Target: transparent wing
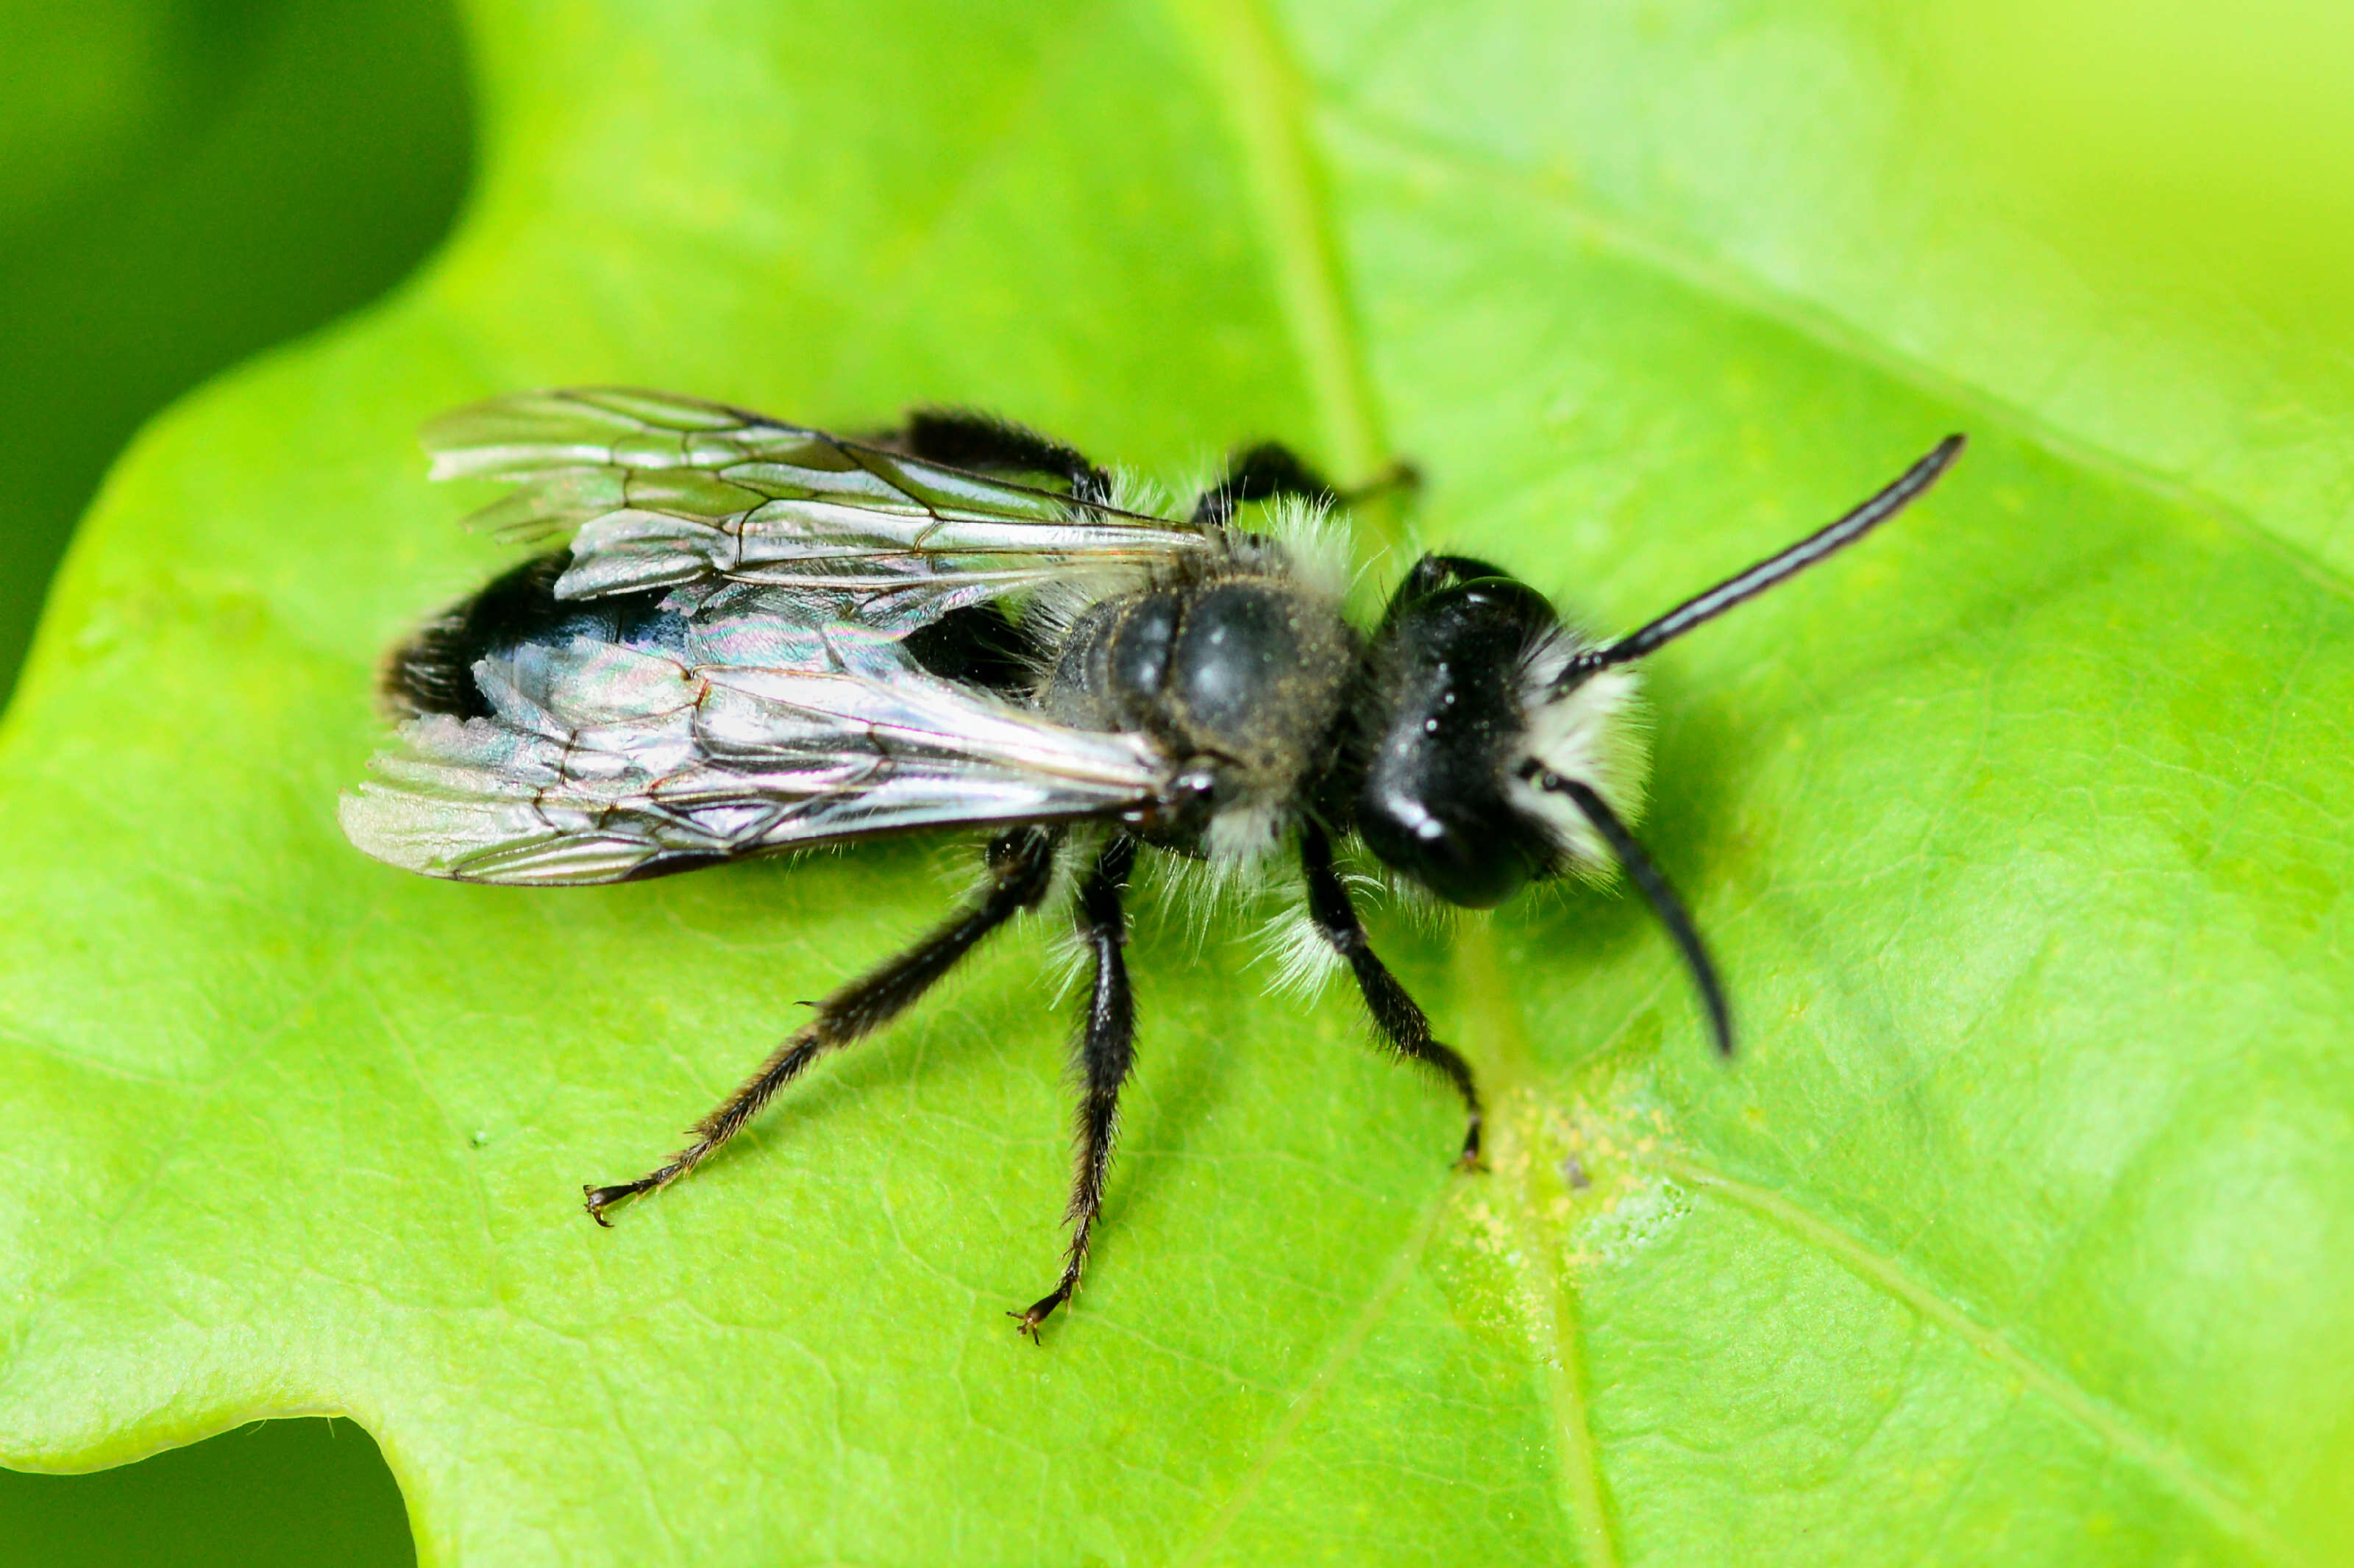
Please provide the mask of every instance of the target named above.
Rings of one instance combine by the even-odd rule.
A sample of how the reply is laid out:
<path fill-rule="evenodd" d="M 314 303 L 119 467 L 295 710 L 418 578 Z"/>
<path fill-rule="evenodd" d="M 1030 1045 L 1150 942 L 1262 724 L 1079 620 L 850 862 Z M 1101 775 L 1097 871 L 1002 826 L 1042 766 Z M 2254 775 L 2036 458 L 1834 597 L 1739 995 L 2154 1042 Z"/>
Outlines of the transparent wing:
<path fill-rule="evenodd" d="M 1162 798 L 1172 768 L 1146 736 L 1076 730 L 916 670 L 885 643 L 857 671 L 700 665 L 580 639 L 562 648 L 526 644 L 512 659 L 482 661 L 475 677 L 494 712 L 488 719 L 431 715 L 402 727 L 407 751 L 378 756 L 376 777 L 344 797 L 339 816 L 348 838 L 367 854 L 413 871 L 468 881 L 537 885 L 603 883 L 658 874 L 711 861 L 924 828 L 1091 818 L 1139 808 Z"/>
<path fill-rule="evenodd" d="M 423 431 L 434 477 L 514 481 L 523 488 L 478 515 L 482 524 L 533 536 L 575 528 L 572 563 L 556 586 L 561 599 L 672 588 L 688 611 L 733 583 L 785 588 L 783 608 L 808 625 L 849 621 L 898 637 L 958 608 L 1030 589 L 1076 571 L 1140 574 L 1155 563 L 1209 546 L 1211 535 L 1193 524 L 1076 503 L 1061 494 L 941 466 L 697 399 L 628 388 L 577 388 L 512 395 L 443 416 Z"/>

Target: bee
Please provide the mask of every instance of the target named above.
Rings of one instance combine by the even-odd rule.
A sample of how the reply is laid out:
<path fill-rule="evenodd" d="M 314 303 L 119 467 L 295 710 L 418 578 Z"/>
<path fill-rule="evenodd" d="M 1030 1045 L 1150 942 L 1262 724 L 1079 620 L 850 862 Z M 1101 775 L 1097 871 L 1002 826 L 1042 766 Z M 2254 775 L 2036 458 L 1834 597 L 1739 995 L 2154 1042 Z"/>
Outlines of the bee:
<path fill-rule="evenodd" d="M 969 903 L 901 954 L 833 991 L 665 1162 L 630 1181 L 583 1187 L 595 1221 L 695 1171 L 816 1060 L 886 1025 L 1014 916 L 1066 897 L 1091 975 L 1075 1044 L 1081 1086 L 1067 1245 L 1054 1288 L 1012 1318 L 1030 1338 L 1077 1289 L 1101 1206 L 1135 1035 L 1124 901 L 1139 855 L 1149 849 L 1211 871 L 1296 856 L 1299 926 L 1324 964 L 1352 973 L 1379 1038 L 1449 1082 L 1466 1109 L 1460 1162 L 1479 1164 L 1483 1106 L 1473 1073 L 1372 948 L 1335 848 L 1353 837 L 1401 886 L 1456 906 L 1491 908 L 1535 880 L 1626 873 L 1681 953 L 1720 1054 L 1734 1050 L 1725 988 L 1683 904 L 1633 833 L 1647 768 L 1636 664 L 1648 654 L 1861 538 L 1926 491 L 1963 447 L 1953 436 L 1846 516 L 1616 640 L 1586 637 L 1504 567 L 1459 555 L 1421 556 L 1368 630 L 1345 616 L 1346 553 L 1331 521 L 1347 496 L 1280 445 L 1251 446 L 1185 507 L 1153 504 L 1140 486 L 1035 430 L 967 410 L 918 410 L 886 435 L 849 440 L 723 405 L 642 390 L 589 387 L 512 395 L 443 417 L 425 430 L 434 476 L 514 482 L 479 521 L 566 546 L 523 563 L 429 623 L 389 658 L 384 686 L 404 744 L 341 802 L 342 827 L 359 850 L 398 867 L 465 882 L 557 886 L 639 880 L 737 859 L 927 830 L 984 829 L 983 878 Z M 1262 506 L 1264 530 L 1236 521 L 1244 505 Z"/>

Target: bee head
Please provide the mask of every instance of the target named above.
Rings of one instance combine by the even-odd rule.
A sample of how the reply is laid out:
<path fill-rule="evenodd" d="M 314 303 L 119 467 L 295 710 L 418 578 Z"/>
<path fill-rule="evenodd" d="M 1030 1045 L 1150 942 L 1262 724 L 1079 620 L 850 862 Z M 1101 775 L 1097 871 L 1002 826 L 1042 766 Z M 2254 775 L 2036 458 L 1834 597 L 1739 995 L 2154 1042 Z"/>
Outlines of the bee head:
<path fill-rule="evenodd" d="M 1861 538 L 1925 493 L 1964 448 L 1958 434 L 1941 442 L 1892 483 L 1835 522 L 1609 643 L 1593 643 L 1564 629 L 1543 597 L 1493 566 L 1466 557 L 1424 556 L 1393 599 L 1372 648 L 1372 725 L 1354 816 L 1361 834 L 1378 856 L 1453 904 L 1492 907 L 1532 878 L 1568 870 L 1600 874 L 1615 861 L 1650 904 L 1690 968 L 1721 1054 L 1731 1054 L 1734 1033 L 1723 988 L 1687 909 L 1628 826 L 1638 804 L 1646 762 L 1632 662 Z"/>
<path fill-rule="evenodd" d="M 1624 667 L 1604 668 L 1564 686 L 1560 677 L 1587 643 L 1565 628 L 1544 597 L 1496 567 L 1467 557 L 1425 556 L 1393 598 L 1374 641 L 1375 723 L 1354 814 L 1360 832 L 1378 857 L 1452 904 L 1484 908 L 1502 903 L 1529 881 L 1569 871 L 1605 874 L 1611 865 L 1609 848 L 1562 784 L 1574 779 L 1628 820 L 1638 808 L 1646 761 L 1635 674 Z"/>

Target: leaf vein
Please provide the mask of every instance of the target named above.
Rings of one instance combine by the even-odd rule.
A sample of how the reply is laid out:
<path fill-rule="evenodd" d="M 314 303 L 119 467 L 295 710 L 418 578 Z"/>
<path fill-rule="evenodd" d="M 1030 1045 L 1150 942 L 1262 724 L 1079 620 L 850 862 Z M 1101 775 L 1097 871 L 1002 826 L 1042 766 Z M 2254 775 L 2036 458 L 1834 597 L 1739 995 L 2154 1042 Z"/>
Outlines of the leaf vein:
<path fill-rule="evenodd" d="M 1187 1567 L 1207 1560 L 1257 1495 L 1303 1422 L 1357 1355 L 1372 1329 L 1380 1321 L 1417 1266 L 1446 1208 L 1451 1181 L 1426 1203 L 1420 1217 L 1349 1328 L 1337 1339 L 1318 1368 L 1288 1404 L 1237 1486 L 1212 1519 L 1193 1548 L 1180 1560 Z"/>
<path fill-rule="evenodd" d="M 2342 599 L 2354 598 L 2354 579 L 2305 545 L 2264 526 L 2244 509 L 2205 490 L 2060 427 L 2029 407 L 1905 354 L 1811 302 L 1795 297 L 1716 258 L 1702 256 L 1583 202 L 1564 179 L 1341 100 L 1326 106 L 1332 129 L 1397 163 L 1501 187 L 1554 211 L 1594 249 L 1660 272 L 1698 294 L 1766 322 L 1972 415 L 2087 472 L 2226 528 L 2292 567 L 2302 577 Z"/>
<path fill-rule="evenodd" d="M 1666 1173 L 1727 1202 L 1820 1249 L 1864 1282 L 1884 1292 L 1976 1349 L 2103 1442 L 2181 1497 L 2224 1531 L 2244 1541 L 2275 1562 L 2300 1563 L 2304 1560 L 2222 1485 L 2202 1475 L 2179 1448 L 2142 1430 L 2127 1414 L 2069 1380 L 1907 1272 L 1900 1264 L 1781 1194 L 1732 1177 L 1686 1155 L 1661 1155 L 1658 1163 Z"/>

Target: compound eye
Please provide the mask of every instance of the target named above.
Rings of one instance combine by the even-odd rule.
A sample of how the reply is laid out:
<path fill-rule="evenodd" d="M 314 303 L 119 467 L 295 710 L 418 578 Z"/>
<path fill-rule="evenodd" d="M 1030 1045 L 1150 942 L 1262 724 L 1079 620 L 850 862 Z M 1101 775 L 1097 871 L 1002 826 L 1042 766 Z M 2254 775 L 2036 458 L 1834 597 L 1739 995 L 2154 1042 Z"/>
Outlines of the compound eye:
<path fill-rule="evenodd" d="M 1489 820 L 1510 808 L 1474 800 L 1462 802 L 1469 810 L 1437 814 L 1422 800 L 1375 784 L 1359 802 L 1359 829 L 1369 848 L 1383 861 L 1406 873 L 1446 901 L 1464 907 L 1489 908 L 1505 902 L 1524 885 L 1534 870 L 1520 842 L 1518 825 L 1508 820 Z"/>

